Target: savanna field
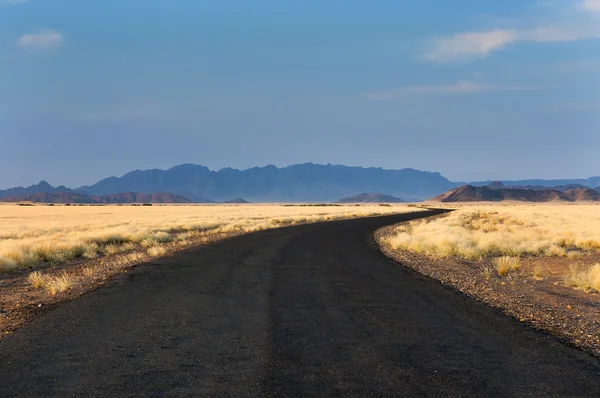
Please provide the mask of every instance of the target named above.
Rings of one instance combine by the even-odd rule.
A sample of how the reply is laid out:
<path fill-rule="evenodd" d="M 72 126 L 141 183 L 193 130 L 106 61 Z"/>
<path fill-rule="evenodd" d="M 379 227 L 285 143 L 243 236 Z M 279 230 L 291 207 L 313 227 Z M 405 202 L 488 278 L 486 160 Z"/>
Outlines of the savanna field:
<path fill-rule="evenodd" d="M 9 271 L 14 269 L 33 266 L 41 262 L 55 264 L 77 259 L 88 259 L 140 249 L 157 254 L 161 253 L 160 246 L 177 241 L 183 246 L 200 235 L 250 232 L 295 224 L 412 211 L 407 205 L 384 206 L 374 205 L 318 206 L 264 205 L 190 205 L 140 206 L 31 206 L 1 205 L 0 210 L 0 271 Z"/>
<path fill-rule="evenodd" d="M 593 204 L 570 205 L 564 204 L 519 204 L 517 205 L 468 205 L 460 206 L 453 212 L 441 218 L 420 220 L 397 226 L 385 241 L 393 250 L 405 250 L 425 255 L 431 259 L 458 258 L 479 261 L 487 260 L 493 264 L 498 275 L 505 275 L 520 268 L 521 258 L 538 258 L 538 268 L 533 271 L 536 277 L 541 277 L 543 273 L 543 262 L 545 258 L 562 258 L 562 271 L 566 284 L 586 290 L 600 291 L 600 264 L 588 261 L 600 248 L 600 206 Z M 482 272 L 491 272 L 483 267 Z"/>

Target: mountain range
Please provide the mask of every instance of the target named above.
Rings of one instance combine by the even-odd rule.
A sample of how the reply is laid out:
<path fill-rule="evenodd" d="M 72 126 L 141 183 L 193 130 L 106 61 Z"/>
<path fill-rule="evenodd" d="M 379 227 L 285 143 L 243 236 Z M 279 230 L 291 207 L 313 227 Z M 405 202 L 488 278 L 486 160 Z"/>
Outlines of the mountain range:
<path fill-rule="evenodd" d="M 58 191 L 60 192 L 37 192 L 11 196 L 0 198 L 0 201 L 9 202 L 23 202 L 46 203 L 70 203 L 93 204 L 133 203 L 191 203 L 192 201 L 184 197 L 168 193 L 141 193 L 127 192 L 103 196 L 95 196 L 74 192 Z"/>
<path fill-rule="evenodd" d="M 338 203 L 400 203 L 404 202 L 402 199 L 392 196 L 379 193 L 373 194 L 363 193 L 358 195 L 350 197 L 343 198 L 338 201 Z"/>
<path fill-rule="evenodd" d="M 473 202 L 490 201 L 494 202 L 505 201 L 544 202 L 564 201 L 569 202 L 592 201 L 600 201 L 600 192 L 587 187 L 576 188 L 563 191 L 554 189 L 525 189 L 517 187 L 499 187 L 493 184 L 486 186 L 482 186 L 464 185 L 444 193 L 430 200 L 444 202 Z"/>
<path fill-rule="evenodd" d="M 0 198 L 12 197 L 29 194 L 66 192 L 94 196 L 109 196 L 125 192 L 148 193 L 166 192 L 187 198 L 194 202 L 209 202 L 229 200 L 233 198 L 242 198 L 254 202 L 299 202 L 336 201 L 340 198 L 353 196 L 363 192 L 377 192 L 411 201 L 425 200 L 464 184 L 450 181 L 437 172 L 422 171 L 408 168 L 397 170 L 378 168 L 353 167 L 340 165 L 304 163 L 280 168 L 272 165 L 241 170 L 230 168 L 213 171 L 202 165 L 186 164 L 179 165 L 166 170 L 157 169 L 132 171 L 120 177 L 109 177 L 90 185 L 77 188 L 55 187 L 44 181 L 26 188 L 18 187 L 0 191 Z M 600 186 L 600 177 L 592 177 L 587 179 L 500 181 L 508 186 L 537 186 L 541 187 L 576 184 L 587 187 Z M 475 182 L 471 186 L 488 185 L 481 182 Z"/>

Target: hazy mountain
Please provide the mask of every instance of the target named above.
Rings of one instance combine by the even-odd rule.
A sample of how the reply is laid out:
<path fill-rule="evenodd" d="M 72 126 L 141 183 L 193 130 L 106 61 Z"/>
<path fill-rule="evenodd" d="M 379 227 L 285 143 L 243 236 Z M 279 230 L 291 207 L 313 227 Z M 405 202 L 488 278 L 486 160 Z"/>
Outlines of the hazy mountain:
<path fill-rule="evenodd" d="M 176 166 L 168 170 L 138 170 L 128 173 L 121 177 L 110 177 L 90 186 L 81 187 L 82 191 L 97 195 L 104 195 L 127 190 L 139 192 L 171 192 L 196 200 L 207 198 L 220 201 L 235 197 L 242 197 L 254 202 L 265 201 L 334 201 L 341 197 L 353 195 L 357 192 L 383 192 L 413 200 L 423 199 L 457 186 L 437 173 L 427 172 L 410 169 L 392 170 L 307 163 L 280 168 L 271 165 L 243 170 L 227 168 L 214 172 L 203 166 L 188 164 Z"/>
<path fill-rule="evenodd" d="M 103 196 L 124 192 L 150 193 L 155 192 L 168 192 L 188 198 L 195 202 L 210 202 L 227 200 L 238 197 L 247 199 L 253 202 L 270 201 L 309 201 L 334 201 L 340 198 L 354 195 L 358 192 L 378 192 L 402 198 L 408 201 L 423 200 L 464 184 L 450 181 L 438 173 L 428 172 L 411 169 L 389 170 L 378 168 L 351 167 L 340 165 L 325 165 L 306 163 L 280 168 L 272 165 L 241 170 L 229 168 L 213 171 L 201 165 L 183 164 L 167 170 L 136 170 L 119 177 L 106 178 L 92 185 L 70 190 L 64 186 L 54 187 L 44 181 L 26 188 L 20 187 L 0 191 L 0 198 L 37 193 L 48 193 L 67 192 Z M 591 177 L 587 179 L 557 180 L 489 181 L 470 183 L 471 187 L 487 185 L 491 188 L 527 188 L 535 190 L 555 190 L 563 192 L 567 190 L 600 185 L 600 177 Z"/>
<path fill-rule="evenodd" d="M 0 201 L 7 202 L 25 202 L 48 203 L 70 203 L 93 204 L 134 203 L 189 203 L 192 201 L 182 196 L 166 193 L 138 193 L 130 192 L 120 193 L 104 196 L 94 196 L 73 192 L 38 192 L 1 198 Z"/>
<path fill-rule="evenodd" d="M 588 187 L 580 184 L 571 184 L 554 186 L 530 185 L 516 185 L 512 186 L 506 185 L 499 181 L 495 181 L 485 186 L 491 189 L 512 188 L 522 189 L 539 190 L 554 190 L 562 192 L 565 192 L 569 190 L 584 189 L 592 189 Z"/>
<path fill-rule="evenodd" d="M 358 195 L 344 198 L 340 199 L 337 203 L 399 203 L 404 202 L 402 199 L 392 196 L 379 193 L 371 194 L 363 193 Z"/>
<path fill-rule="evenodd" d="M 476 186 L 487 186 L 494 183 L 500 182 L 508 187 L 519 187 L 536 186 L 548 188 L 570 185 L 574 185 L 574 184 L 591 188 L 600 185 L 600 176 L 596 176 L 585 179 L 552 179 L 548 180 L 540 179 L 516 180 L 488 181 L 471 182 L 469 185 Z"/>
<path fill-rule="evenodd" d="M 226 200 L 221 203 L 230 204 L 244 204 L 251 203 L 246 200 L 242 198 L 236 198 L 234 199 Z"/>
<path fill-rule="evenodd" d="M 48 182 L 44 181 L 40 181 L 40 183 L 30 186 L 25 188 L 20 186 L 20 187 L 11 188 L 6 190 L 0 190 L 0 198 L 21 195 L 40 193 L 46 193 L 69 192 L 75 192 L 74 190 L 61 186 L 56 187 L 51 186 Z"/>
<path fill-rule="evenodd" d="M 447 202 L 467 202 L 490 201 L 514 201 L 537 202 L 564 201 L 572 202 L 575 201 L 596 201 L 600 200 L 600 194 L 589 188 L 580 188 L 563 191 L 549 189 L 543 190 L 539 190 L 516 188 L 491 188 L 487 186 L 481 186 L 463 185 L 431 199 L 432 201 Z"/>

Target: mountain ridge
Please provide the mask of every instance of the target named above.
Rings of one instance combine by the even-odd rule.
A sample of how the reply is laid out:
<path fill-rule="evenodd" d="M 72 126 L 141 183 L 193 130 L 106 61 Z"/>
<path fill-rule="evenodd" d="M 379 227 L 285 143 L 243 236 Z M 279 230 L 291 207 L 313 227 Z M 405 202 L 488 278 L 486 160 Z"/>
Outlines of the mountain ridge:
<path fill-rule="evenodd" d="M 138 169 L 126 173 L 120 177 L 113 176 L 102 179 L 93 184 L 72 189 L 64 186 L 53 187 L 46 181 L 27 187 L 17 187 L 0 191 L 0 198 L 44 192 L 48 193 L 65 192 L 102 196 L 126 192 L 150 193 L 155 192 L 168 192 L 188 198 L 195 202 L 223 201 L 238 197 L 247 199 L 253 202 L 335 201 L 343 197 L 354 196 L 361 192 L 380 192 L 387 195 L 401 197 L 408 201 L 420 201 L 436 196 L 464 184 L 450 181 L 439 173 L 406 168 L 396 170 L 377 167 L 368 167 L 305 163 L 281 167 L 270 165 L 245 169 L 227 167 L 214 171 L 203 165 L 183 163 L 164 170 L 156 168 L 144 170 Z M 468 185 L 479 186 L 484 183 L 521 188 L 529 188 L 537 190 L 554 189 L 564 192 L 568 189 L 587 187 L 592 188 L 600 185 L 600 176 L 583 179 L 499 181 L 474 182 Z"/>
<path fill-rule="evenodd" d="M 147 193 L 125 192 L 103 196 L 89 195 L 76 192 L 38 192 L 0 198 L 0 202 L 23 202 L 46 203 L 59 203 L 98 204 L 114 204 L 137 203 L 191 203 L 192 201 L 182 196 L 176 195 L 169 193 Z"/>
<path fill-rule="evenodd" d="M 399 198 L 389 195 L 385 195 L 381 193 L 367 194 L 369 193 L 363 193 L 358 195 L 357 195 L 340 199 L 337 203 L 401 203 L 406 202 Z"/>
<path fill-rule="evenodd" d="M 489 201 L 493 202 L 512 201 L 535 202 L 544 202 L 563 201 L 570 202 L 593 201 L 600 201 L 600 193 L 588 187 L 571 189 L 563 191 L 551 189 L 542 190 L 526 189 L 511 187 L 500 188 L 495 182 L 492 187 L 488 186 L 482 186 L 464 185 L 450 190 L 429 200 L 446 203 L 453 202 L 474 202 Z"/>

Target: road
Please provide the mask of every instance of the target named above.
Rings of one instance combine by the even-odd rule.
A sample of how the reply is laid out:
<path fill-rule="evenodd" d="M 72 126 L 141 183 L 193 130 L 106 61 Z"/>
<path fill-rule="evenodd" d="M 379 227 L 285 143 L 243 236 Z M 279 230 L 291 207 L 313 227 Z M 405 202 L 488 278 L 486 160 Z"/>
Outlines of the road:
<path fill-rule="evenodd" d="M 298 226 L 255 233 L 188 250 L 149 263 L 117 278 L 114 282 L 51 311 L 0 341 L 0 397 L 25 396 L 102 396 L 106 397 L 143 396 L 516 396 L 600 396 L 600 362 L 479 303 L 387 259 L 376 248 L 371 234 L 376 228 L 432 213 L 415 214 L 378 217 Z"/>

